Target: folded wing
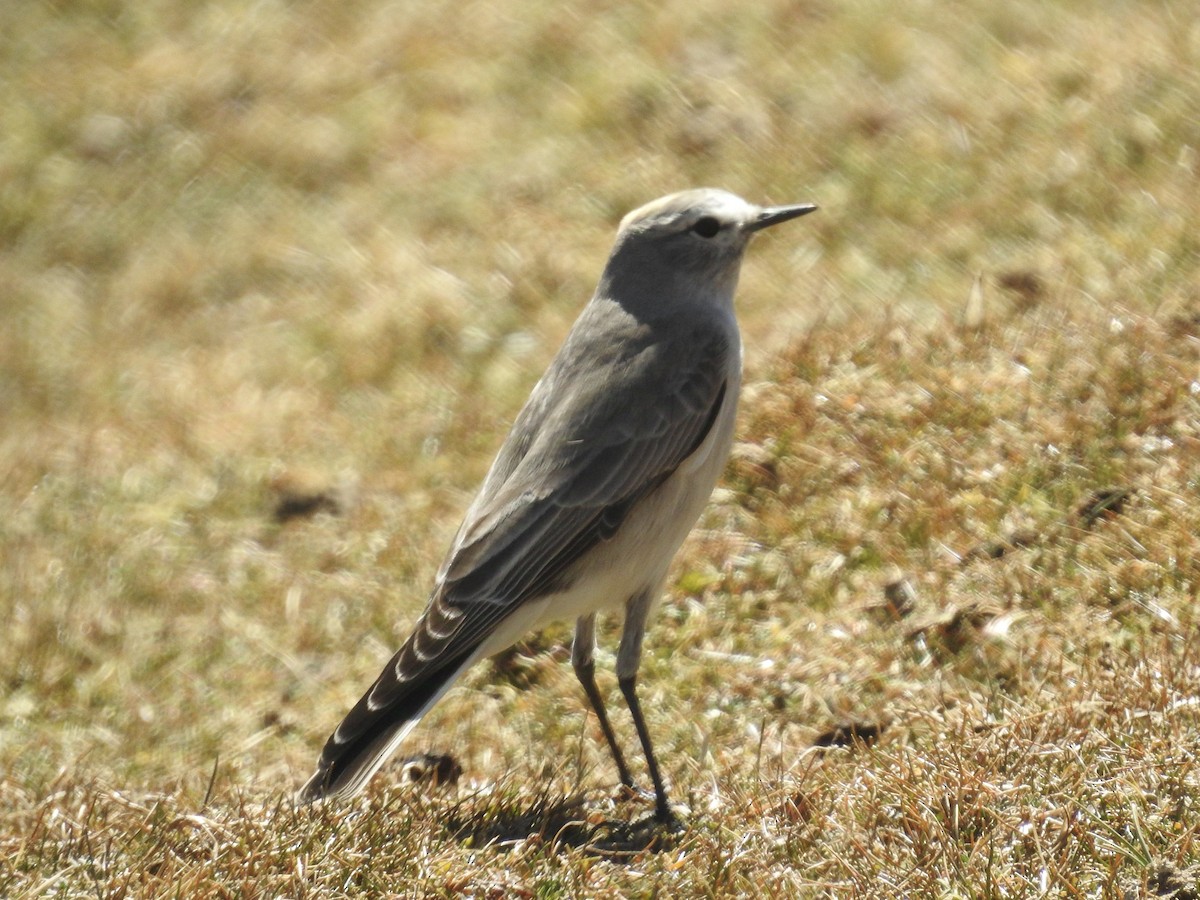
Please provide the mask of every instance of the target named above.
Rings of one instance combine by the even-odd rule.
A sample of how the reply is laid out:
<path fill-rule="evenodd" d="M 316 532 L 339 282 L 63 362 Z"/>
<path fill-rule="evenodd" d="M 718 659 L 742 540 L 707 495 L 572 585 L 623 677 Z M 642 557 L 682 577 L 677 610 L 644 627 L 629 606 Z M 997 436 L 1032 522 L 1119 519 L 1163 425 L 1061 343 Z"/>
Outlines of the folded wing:
<path fill-rule="evenodd" d="M 409 638 L 326 743 L 317 772 L 299 794 L 303 801 L 356 792 L 387 758 L 408 731 L 476 657 L 498 626 L 530 601 L 568 589 L 578 562 L 600 543 L 610 539 L 632 508 L 658 488 L 705 440 L 727 398 L 728 339 L 721 334 L 673 327 L 669 345 L 645 325 L 629 322 L 631 332 L 591 347 L 585 337 L 604 330 L 577 326 L 522 411 L 455 540 L 428 604 Z M 606 352 L 607 347 L 624 348 L 619 355 Z"/>

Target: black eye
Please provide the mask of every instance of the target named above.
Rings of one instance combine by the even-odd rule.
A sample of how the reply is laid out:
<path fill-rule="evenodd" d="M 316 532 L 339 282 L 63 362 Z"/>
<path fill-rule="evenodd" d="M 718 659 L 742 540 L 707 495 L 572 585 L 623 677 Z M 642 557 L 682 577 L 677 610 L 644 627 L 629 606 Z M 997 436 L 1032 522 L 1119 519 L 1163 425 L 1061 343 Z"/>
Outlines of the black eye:
<path fill-rule="evenodd" d="M 705 238 L 710 238 L 716 235 L 720 230 L 720 223 L 715 217 L 705 216 L 697 220 L 691 230 L 698 235 Z"/>

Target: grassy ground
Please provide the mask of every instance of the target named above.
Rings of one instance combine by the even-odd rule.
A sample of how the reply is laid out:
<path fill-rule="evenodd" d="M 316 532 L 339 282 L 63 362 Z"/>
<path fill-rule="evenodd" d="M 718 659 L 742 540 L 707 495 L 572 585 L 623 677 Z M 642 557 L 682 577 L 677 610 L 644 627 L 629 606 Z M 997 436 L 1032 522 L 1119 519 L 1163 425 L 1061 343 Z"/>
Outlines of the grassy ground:
<path fill-rule="evenodd" d="M 0 896 L 352 896 L 1132 896 L 1198 896 L 1200 681 L 1200 30 L 1191 2 L 756 3 L 574 4 L 61 0 L 0 6 L 0 801 Z M 707 183 L 761 202 L 816 201 L 823 211 L 755 243 L 739 295 L 748 368 L 737 450 L 716 498 L 683 552 L 648 646 L 641 687 L 661 760 L 688 815 L 684 832 L 639 853 L 627 828 L 648 806 L 612 800 L 613 768 L 564 657 L 565 627 L 474 673 L 425 720 L 409 747 L 452 755 L 464 772 L 455 785 L 431 788 L 394 766 L 350 807 L 295 810 L 290 801 L 327 735 L 417 615 L 443 550 L 514 413 L 591 289 L 620 214 L 667 191 Z"/>

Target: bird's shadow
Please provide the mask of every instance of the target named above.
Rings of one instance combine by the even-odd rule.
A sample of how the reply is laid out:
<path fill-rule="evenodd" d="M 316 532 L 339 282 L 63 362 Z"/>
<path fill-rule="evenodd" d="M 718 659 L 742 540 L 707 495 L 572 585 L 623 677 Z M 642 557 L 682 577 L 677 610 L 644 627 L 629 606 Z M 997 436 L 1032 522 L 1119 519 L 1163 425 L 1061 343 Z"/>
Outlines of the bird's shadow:
<path fill-rule="evenodd" d="M 536 840 L 555 853 L 574 850 L 619 861 L 628 860 L 647 852 L 660 852 L 676 846 L 681 830 L 677 821 L 661 822 L 652 813 L 627 821 L 601 816 L 590 810 L 583 796 L 551 797 L 543 795 L 531 801 L 511 797 L 498 799 L 479 805 L 462 803 L 446 818 L 446 829 L 455 840 L 475 846 L 489 846 L 501 849 L 516 849 Z"/>

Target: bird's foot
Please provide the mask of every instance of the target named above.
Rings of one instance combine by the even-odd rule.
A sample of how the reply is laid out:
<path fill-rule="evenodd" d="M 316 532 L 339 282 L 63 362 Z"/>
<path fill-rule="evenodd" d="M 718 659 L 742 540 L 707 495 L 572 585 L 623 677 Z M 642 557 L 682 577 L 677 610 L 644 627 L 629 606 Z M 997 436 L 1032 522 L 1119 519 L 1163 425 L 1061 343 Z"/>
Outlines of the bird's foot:
<path fill-rule="evenodd" d="M 597 827 L 589 844 L 589 850 L 601 855 L 625 856 L 649 852 L 653 853 L 669 850 L 676 846 L 685 829 L 683 822 L 672 810 L 668 809 L 666 816 L 661 816 L 657 811 L 628 820 L 609 819 Z"/>
<path fill-rule="evenodd" d="M 639 819 L 638 824 L 644 826 L 652 824 L 670 833 L 678 833 L 684 829 L 683 820 L 680 813 L 670 804 L 665 796 L 660 797 L 655 792 L 640 788 L 633 784 L 621 783 L 614 798 L 615 803 L 634 802 L 646 804 L 654 803 L 654 814 Z"/>
<path fill-rule="evenodd" d="M 656 805 L 654 820 L 661 829 L 667 833 L 677 834 L 685 830 L 683 818 L 668 804 Z"/>
<path fill-rule="evenodd" d="M 656 797 L 655 793 L 641 788 L 631 782 L 627 783 L 624 782 L 619 785 L 613 798 L 615 802 L 620 803 L 633 801 L 648 802 L 655 801 Z"/>

